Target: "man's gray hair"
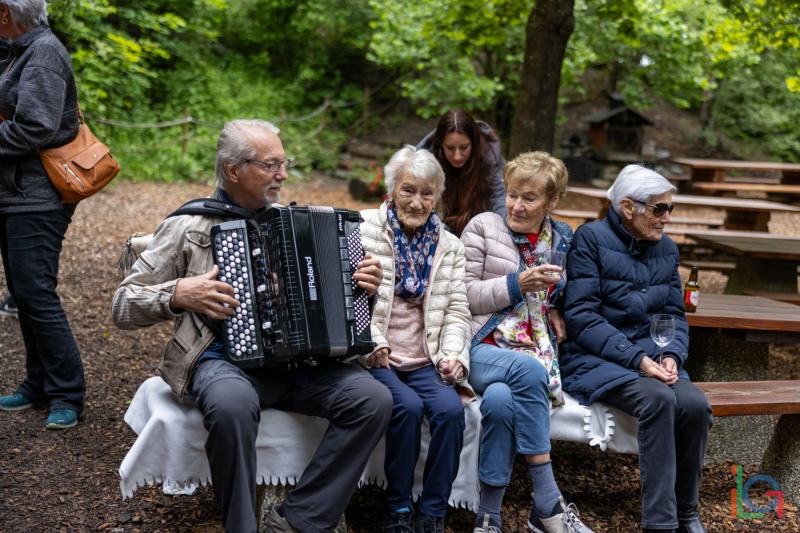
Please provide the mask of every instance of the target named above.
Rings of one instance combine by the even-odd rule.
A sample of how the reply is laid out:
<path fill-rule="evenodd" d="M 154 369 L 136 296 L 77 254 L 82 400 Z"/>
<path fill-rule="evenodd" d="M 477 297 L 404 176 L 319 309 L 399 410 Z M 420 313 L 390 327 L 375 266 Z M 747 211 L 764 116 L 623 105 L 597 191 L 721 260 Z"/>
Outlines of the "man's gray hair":
<path fill-rule="evenodd" d="M 253 159 L 256 154 L 256 149 L 251 142 L 253 134 L 261 130 L 265 130 L 276 135 L 280 133 L 280 129 L 270 122 L 259 119 L 239 119 L 228 122 L 224 125 L 217 144 L 217 152 L 215 168 L 217 184 L 223 191 L 228 181 L 228 176 L 225 170 L 225 163 L 229 162 L 237 167 L 243 165 L 247 159 Z"/>
<path fill-rule="evenodd" d="M 27 31 L 36 26 L 47 24 L 47 2 L 44 0 L 1 0 L 8 8 L 11 16 L 11 20 L 13 27 L 19 30 Z"/>
<path fill-rule="evenodd" d="M 426 149 L 418 149 L 410 145 L 406 145 L 394 154 L 384 168 L 384 178 L 387 191 L 391 196 L 398 181 L 406 171 L 419 180 L 428 183 L 433 182 L 436 193 L 435 204 L 441 196 L 445 188 L 445 178 L 444 171 L 434 155 Z"/>
<path fill-rule="evenodd" d="M 622 214 L 621 201 L 626 198 L 640 202 L 650 203 L 652 198 L 668 192 L 674 192 L 678 190 L 665 178 L 656 172 L 641 165 L 632 164 L 624 167 L 620 172 L 612 185 L 607 192 L 607 197 L 610 201 L 612 207 L 617 214 Z M 644 212 L 645 205 L 637 204 L 638 212 Z"/>

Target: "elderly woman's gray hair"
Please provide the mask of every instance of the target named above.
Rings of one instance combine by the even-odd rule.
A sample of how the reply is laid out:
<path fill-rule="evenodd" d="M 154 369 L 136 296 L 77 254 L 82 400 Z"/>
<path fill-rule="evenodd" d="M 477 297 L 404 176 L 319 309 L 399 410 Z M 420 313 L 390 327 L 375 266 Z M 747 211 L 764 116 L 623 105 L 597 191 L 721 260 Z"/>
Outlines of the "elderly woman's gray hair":
<path fill-rule="evenodd" d="M 445 177 L 443 169 L 433 154 L 426 149 L 418 149 L 410 145 L 406 145 L 393 155 L 390 160 L 384 168 L 384 178 L 387 191 L 392 196 L 395 186 L 405 173 L 409 173 L 422 182 L 434 183 L 437 201 L 441 196 L 445 187 Z"/>
<path fill-rule="evenodd" d="M 228 180 L 224 164 L 230 162 L 237 167 L 245 164 L 245 160 L 254 158 L 256 154 L 256 149 L 251 141 L 253 134 L 259 130 L 266 130 L 277 135 L 281 132 L 275 125 L 268 121 L 257 119 L 239 119 L 228 122 L 224 125 L 217 144 L 217 152 L 215 169 L 217 185 L 224 190 Z"/>
<path fill-rule="evenodd" d="M 660 174 L 641 165 L 631 164 L 621 170 L 613 184 L 606 193 L 616 214 L 622 214 L 621 202 L 624 198 L 649 203 L 652 198 L 668 192 L 673 192 L 677 191 L 676 187 Z M 644 212 L 645 205 L 637 205 L 638 212 Z"/>
<path fill-rule="evenodd" d="M 10 21 L 13 27 L 19 30 L 26 31 L 36 26 L 47 24 L 47 4 L 45 0 L 3 0 L 1 3 L 8 7 L 10 14 Z"/>

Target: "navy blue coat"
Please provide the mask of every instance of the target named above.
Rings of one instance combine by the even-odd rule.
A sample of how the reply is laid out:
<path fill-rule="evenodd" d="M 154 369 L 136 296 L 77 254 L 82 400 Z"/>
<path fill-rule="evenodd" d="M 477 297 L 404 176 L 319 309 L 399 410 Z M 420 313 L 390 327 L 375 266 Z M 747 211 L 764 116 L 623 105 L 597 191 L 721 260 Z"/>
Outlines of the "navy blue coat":
<path fill-rule="evenodd" d="M 567 324 L 568 338 L 560 347 L 560 366 L 563 389 L 585 406 L 600 400 L 609 390 L 639 377 L 638 367 L 645 355 L 657 359 L 658 347 L 649 337 L 650 315 L 658 313 L 672 314 L 676 319 L 676 337 L 663 351 L 678 362 L 679 378 L 689 379 L 683 367 L 688 355 L 688 328 L 683 307 L 681 279 L 678 272 L 679 252 L 674 242 L 666 235 L 658 242 L 637 242 L 621 224 L 617 214 L 610 208 L 605 219 L 583 225 L 576 231 L 567 260 L 567 279 L 563 302 L 564 316 Z"/>

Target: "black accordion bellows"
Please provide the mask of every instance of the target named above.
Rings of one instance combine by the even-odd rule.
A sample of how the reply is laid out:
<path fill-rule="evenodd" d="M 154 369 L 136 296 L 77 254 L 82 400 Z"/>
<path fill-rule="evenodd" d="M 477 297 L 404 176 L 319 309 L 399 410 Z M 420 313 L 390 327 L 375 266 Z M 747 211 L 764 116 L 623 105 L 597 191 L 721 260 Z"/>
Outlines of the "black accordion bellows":
<path fill-rule="evenodd" d="M 249 220 L 235 220 L 215 225 L 211 231 L 216 265 L 221 269 L 219 279 L 232 285 L 240 305 L 234 316 L 224 320 L 223 339 L 228 360 L 243 368 L 283 365 L 292 366 L 302 362 L 315 364 L 327 358 L 346 358 L 368 353 L 374 350 L 370 332 L 371 315 L 367 295 L 351 278 L 364 254 L 360 239 L 360 213 L 353 211 L 329 207 L 292 205 L 288 207 L 275 206 Z"/>

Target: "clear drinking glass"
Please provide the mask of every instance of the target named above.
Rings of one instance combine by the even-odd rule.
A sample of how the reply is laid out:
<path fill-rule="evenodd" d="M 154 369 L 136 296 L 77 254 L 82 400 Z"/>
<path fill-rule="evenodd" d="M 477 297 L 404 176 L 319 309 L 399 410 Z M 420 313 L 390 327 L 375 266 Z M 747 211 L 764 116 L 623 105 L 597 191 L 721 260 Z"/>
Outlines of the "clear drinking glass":
<path fill-rule="evenodd" d="M 664 314 L 656 314 L 651 316 L 650 335 L 655 344 L 659 346 L 659 353 L 658 361 L 659 365 L 663 359 L 663 348 L 670 343 L 674 339 L 676 331 L 675 320 L 675 316 Z"/>
<path fill-rule="evenodd" d="M 565 275 L 564 270 L 566 259 L 566 251 L 552 249 L 543 253 L 542 256 L 543 264 L 558 266 L 562 271 L 546 271 L 545 273 L 549 276 L 559 279 Z"/>

